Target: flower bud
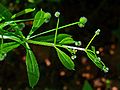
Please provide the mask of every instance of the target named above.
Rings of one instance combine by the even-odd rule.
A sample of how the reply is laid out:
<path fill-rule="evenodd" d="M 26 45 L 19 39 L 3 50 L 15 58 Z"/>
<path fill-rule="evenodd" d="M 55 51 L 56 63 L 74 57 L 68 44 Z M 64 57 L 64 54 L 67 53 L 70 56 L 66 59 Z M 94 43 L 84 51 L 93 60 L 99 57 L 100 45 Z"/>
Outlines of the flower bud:
<path fill-rule="evenodd" d="M 44 16 L 45 20 L 46 23 L 49 22 L 50 18 L 51 18 L 51 14 L 47 12 L 47 14 L 46 12 Z"/>
<path fill-rule="evenodd" d="M 55 17 L 59 17 L 60 16 L 60 12 L 56 11 L 58 12 L 55 12 Z"/>
<path fill-rule="evenodd" d="M 76 41 L 75 44 L 77 46 L 81 46 L 81 41 Z"/>
<path fill-rule="evenodd" d="M 96 32 L 95 30 L 95 34 L 98 35 L 100 34 L 100 30 L 99 28 Z"/>
<path fill-rule="evenodd" d="M 109 68 L 105 66 L 103 66 L 103 70 L 106 74 L 109 70 Z"/>
<path fill-rule="evenodd" d="M 83 27 L 84 27 L 87 21 L 87 18 L 86 17 L 82 17 L 79 19 L 79 23 L 78 26 L 82 28 Z"/>
<path fill-rule="evenodd" d="M 76 55 L 72 55 L 71 58 L 73 60 L 77 58 L 77 56 Z"/>
<path fill-rule="evenodd" d="M 85 24 L 87 22 L 87 18 L 85 17 L 81 17 L 79 20 L 80 23 Z"/>

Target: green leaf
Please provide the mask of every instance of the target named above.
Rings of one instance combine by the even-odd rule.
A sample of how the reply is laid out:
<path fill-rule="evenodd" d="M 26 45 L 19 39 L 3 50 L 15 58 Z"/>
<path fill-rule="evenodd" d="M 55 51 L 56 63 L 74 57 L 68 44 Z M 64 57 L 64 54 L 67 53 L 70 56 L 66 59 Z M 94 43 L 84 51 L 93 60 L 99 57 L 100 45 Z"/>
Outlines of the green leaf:
<path fill-rule="evenodd" d="M 93 90 L 92 86 L 91 86 L 87 80 L 85 80 L 84 83 L 82 90 Z"/>
<path fill-rule="evenodd" d="M 13 30 L 15 30 L 15 33 L 23 37 L 23 35 L 21 29 L 17 23 L 14 22 L 11 24 L 10 25 Z"/>
<path fill-rule="evenodd" d="M 0 16 L 0 22 L 5 19 L 1 14 Z"/>
<path fill-rule="evenodd" d="M 16 25 L 14 21 L 5 21 L 7 22 L 0 23 L 0 27 L 1 29 L 8 25 L 11 25 L 11 28 L 15 28 L 17 25 L 21 31 L 21 27 L 23 29 L 24 26 L 25 28 L 25 24 L 23 23 L 17 24 Z"/>
<path fill-rule="evenodd" d="M 34 33 L 45 21 L 44 14 L 45 16 L 45 12 L 41 10 L 39 11 L 38 11 L 34 18 L 33 25 L 31 30 L 29 34 L 30 35 Z"/>
<path fill-rule="evenodd" d="M 4 43 L 2 44 L 2 48 L 0 48 L 0 52 L 5 52 L 6 53 L 14 49 L 15 48 L 16 48 L 21 44 L 17 42 L 10 42 L 8 43 Z"/>
<path fill-rule="evenodd" d="M 61 44 L 72 44 L 76 42 L 72 39 L 74 38 L 68 37 L 66 38 L 65 38 L 58 43 Z"/>
<path fill-rule="evenodd" d="M 30 87 L 32 87 L 33 88 L 38 82 L 40 76 L 38 64 L 35 57 L 33 52 L 32 51 L 29 46 L 28 47 L 27 45 L 28 49 L 26 49 L 27 54 L 26 55 L 26 63 L 28 76 Z"/>
<path fill-rule="evenodd" d="M 5 58 L 7 53 L 15 48 L 17 48 L 20 44 L 17 42 L 10 42 L 8 43 L 4 43 L 1 45 L 0 43 L 1 48 L 0 46 L 0 61 L 4 60 L 4 58 Z"/>
<path fill-rule="evenodd" d="M 33 40 L 38 41 L 53 42 L 54 42 L 54 39 L 55 35 L 48 35 L 46 36 L 41 36 L 33 39 Z M 71 35 L 67 34 L 58 34 L 57 37 L 57 42 L 59 42 L 65 38 L 69 37 L 73 37 Z"/>
<path fill-rule="evenodd" d="M 13 22 L 9 21 L 11 22 L 8 21 L 11 20 L 11 16 L 12 16 L 11 12 L 1 4 L 0 5 L 0 16 L 2 16 L 6 19 L 4 20 L 9 22 L 7 22 L 3 23 L 3 27 L 1 24 L 0 28 L 6 27 L 5 26 L 10 24 L 11 23 L 15 23 L 11 25 L 18 35 L 22 35 L 22 33 L 16 23 L 12 21 Z M 14 26 L 15 26 L 15 27 L 14 28 Z"/>
<path fill-rule="evenodd" d="M 19 42 L 21 42 L 21 40 L 17 37 L 11 33 L 4 33 L 2 37 L 2 34 L 0 32 L 0 38 L 4 37 L 2 38 L 5 39 L 9 39 Z"/>
<path fill-rule="evenodd" d="M 12 24 L 13 23 L 15 22 L 13 21 L 7 21 L 5 22 L 0 24 L 0 27 L 1 29 L 8 25 Z"/>
<path fill-rule="evenodd" d="M 69 37 L 73 37 L 71 35 L 67 34 L 58 34 L 57 37 L 57 41 L 59 41 L 64 40 L 62 39 Z"/>
<path fill-rule="evenodd" d="M 94 52 L 90 50 L 86 50 L 88 51 L 86 52 L 88 57 L 89 57 L 98 68 L 102 69 L 103 67 L 102 63 L 100 61 Z"/>
<path fill-rule="evenodd" d="M 0 52 L 0 61 L 3 61 L 5 58 L 7 54 L 5 53 Z"/>
<path fill-rule="evenodd" d="M 34 38 L 33 40 L 37 41 L 41 41 L 52 42 L 54 41 L 54 35 L 48 35 L 46 36 L 42 36 Z"/>
<path fill-rule="evenodd" d="M 46 42 L 38 41 L 31 40 L 27 40 L 28 43 L 39 45 L 48 46 L 54 46 L 53 43 Z"/>
<path fill-rule="evenodd" d="M 7 22 L 8 19 L 9 21 L 12 15 L 8 9 L 1 4 L 0 5 L 0 16 L 3 16 Z"/>
<path fill-rule="evenodd" d="M 66 68 L 70 70 L 74 70 L 75 65 L 74 64 L 74 63 L 68 55 L 56 47 L 55 48 L 56 50 L 59 58 L 61 62 Z"/>
<path fill-rule="evenodd" d="M 35 9 L 36 8 L 33 9 L 30 8 L 23 10 L 15 14 L 10 18 L 13 19 L 20 16 L 34 11 Z"/>
<path fill-rule="evenodd" d="M 84 51 L 88 54 L 87 55 L 92 61 L 96 66 L 105 72 L 108 72 L 109 68 L 105 66 L 105 65 L 101 60 L 99 56 L 98 58 L 94 51 L 90 50 L 89 50 Z"/>

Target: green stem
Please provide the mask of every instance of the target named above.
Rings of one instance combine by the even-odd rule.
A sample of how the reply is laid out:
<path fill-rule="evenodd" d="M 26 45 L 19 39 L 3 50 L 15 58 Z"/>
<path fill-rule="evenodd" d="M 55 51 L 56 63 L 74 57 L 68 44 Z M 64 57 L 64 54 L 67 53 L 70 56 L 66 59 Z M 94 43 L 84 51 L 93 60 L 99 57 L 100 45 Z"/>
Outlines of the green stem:
<path fill-rule="evenodd" d="M 94 34 L 94 35 L 86 47 L 85 50 L 87 50 L 90 45 L 95 37 L 96 37 L 96 34 Z"/>
<path fill-rule="evenodd" d="M 57 30 L 55 29 L 57 28 L 53 29 L 40 33 L 30 37 L 29 39 L 31 39 L 44 34 Z M 75 22 L 73 23 L 59 27 L 58 29 L 61 29 L 71 26 L 78 24 L 80 22 Z"/>
<path fill-rule="evenodd" d="M 33 18 L 28 19 L 18 20 L 7 21 L 6 23 L 9 22 L 13 22 L 9 24 L 11 24 L 15 22 L 15 23 L 20 22 L 31 21 L 35 19 Z M 4 21 L 4 23 L 5 23 L 5 22 Z"/>
<path fill-rule="evenodd" d="M 61 47 L 66 48 L 73 49 L 81 51 L 85 51 L 85 49 L 83 48 L 71 46 L 63 45 Z M 57 46 L 59 47 L 61 46 Z"/>
<path fill-rule="evenodd" d="M 20 22 L 31 21 L 35 19 L 33 18 L 29 19 L 25 19 L 21 20 L 16 20 L 13 22 Z"/>
<path fill-rule="evenodd" d="M 86 51 L 84 50 L 86 49 L 77 47 L 72 46 L 62 45 L 56 44 L 56 45 L 53 43 L 43 42 L 30 40 L 27 40 L 27 42 L 33 44 L 46 46 L 55 47 L 55 46 L 65 48 L 65 49 L 68 48 L 82 51 Z"/>
<path fill-rule="evenodd" d="M 54 44 L 53 43 L 43 42 L 30 40 L 27 40 L 28 43 L 39 45 L 48 46 L 52 46 L 53 48 Z"/>
<path fill-rule="evenodd" d="M 56 29 L 54 40 L 54 44 L 56 44 L 57 34 L 59 23 L 59 17 L 58 17 Z"/>

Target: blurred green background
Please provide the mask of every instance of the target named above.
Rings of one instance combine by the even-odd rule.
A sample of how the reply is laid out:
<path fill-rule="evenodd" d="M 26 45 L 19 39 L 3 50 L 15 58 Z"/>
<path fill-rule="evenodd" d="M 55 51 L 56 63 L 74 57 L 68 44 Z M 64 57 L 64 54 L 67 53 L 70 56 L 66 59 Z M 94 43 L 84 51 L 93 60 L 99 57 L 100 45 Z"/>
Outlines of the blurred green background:
<path fill-rule="evenodd" d="M 77 57 L 74 61 L 76 66 L 74 71 L 70 71 L 65 68 L 64 67 L 59 60 L 53 48 L 40 46 L 32 45 L 31 46 L 37 58 L 39 64 L 40 70 L 40 79 L 38 83 L 35 87 L 34 89 L 30 89 L 28 82 L 26 69 L 25 62 L 25 52 L 23 47 L 20 47 L 8 53 L 7 56 L 4 61 L 0 62 L 0 90 L 82 90 L 83 85 L 85 80 L 88 80 L 94 90 L 119 90 L 120 88 L 120 1 L 118 0 L 0 0 L 0 3 L 9 9 L 13 14 L 25 9 L 26 8 L 36 8 L 36 11 L 33 13 L 24 15 L 16 19 L 25 19 L 29 18 L 34 17 L 35 13 L 42 8 L 44 10 L 42 11 L 50 12 L 52 15 L 51 21 L 47 24 L 43 25 L 40 31 L 49 30 L 47 29 L 55 28 L 56 24 L 56 20 L 54 16 L 54 12 L 58 11 L 61 13 L 60 18 L 60 26 L 77 21 L 78 21 L 81 16 L 84 16 L 88 18 L 88 21 L 85 27 L 86 28 L 79 28 L 78 26 L 74 26 L 67 28 L 63 29 L 61 32 L 71 34 L 75 40 L 79 40 L 83 42 L 81 47 L 85 47 L 94 34 L 94 33 L 98 28 L 101 29 L 101 34 L 97 37 L 95 39 L 92 43 L 100 53 L 100 58 L 101 56 L 102 60 L 109 68 L 110 69 L 108 73 L 105 73 L 96 67 L 88 58 L 84 52 L 79 52 L 77 53 Z M 32 22 L 25 22 L 26 26 L 23 31 L 24 34 L 27 34 L 31 27 Z"/>

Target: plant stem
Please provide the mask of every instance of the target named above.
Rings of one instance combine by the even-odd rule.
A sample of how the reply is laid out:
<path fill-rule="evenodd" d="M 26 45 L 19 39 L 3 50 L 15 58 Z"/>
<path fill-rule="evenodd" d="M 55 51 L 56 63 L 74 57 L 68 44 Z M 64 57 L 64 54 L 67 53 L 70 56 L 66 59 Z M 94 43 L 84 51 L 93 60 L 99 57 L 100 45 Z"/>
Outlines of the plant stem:
<path fill-rule="evenodd" d="M 57 28 L 53 29 L 40 33 L 30 37 L 29 39 L 31 39 L 44 34 L 57 30 L 55 29 Z M 61 29 L 71 26 L 78 24 L 80 22 L 76 22 L 69 24 L 59 27 L 58 29 Z"/>
<path fill-rule="evenodd" d="M 60 46 L 57 47 L 60 47 L 72 49 L 83 51 L 86 51 L 84 50 L 86 49 L 77 47 L 71 46 L 64 45 Z"/>
<path fill-rule="evenodd" d="M 14 22 L 12 23 L 17 22 L 15 23 L 20 22 L 31 21 L 35 19 L 33 18 L 28 19 L 18 20 L 6 21 L 9 22 Z"/>
<path fill-rule="evenodd" d="M 67 48 L 75 49 L 76 50 L 85 51 L 85 49 L 83 48 L 75 47 L 73 46 L 61 45 L 56 44 L 56 45 L 53 43 L 45 42 L 35 41 L 31 40 L 27 40 L 28 43 L 40 45 L 53 47 L 58 46 L 56 47 L 61 47 L 66 49 Z"/>
<path fill-rule="evenodd" d="M 94 34 L 94 35 L 90 41 L 89 42 L 85 49 L 86 51 L 90 45 L 95 37 L 96 37 L 96 34 Z"/>
<path fill-rule="evenodd" d="M 27 40 L 28 43 L 39 45 L 48 46 L 52 46 L 53 48 L 54 44 L 53 43 L 45 42 L 35 41 L 31 40 Z"/>
<path fill-rule="evenodd" d="M 29 19 L 25 19 L 21 20 L 16 20 L 13 22 L 20 22 L 31 21 L 35 19 L 33 18 Z"/>
<path fill-rule="evenodd" d="M 54 40 L 54 44 L 56 44 L 57 34 L 59 23 L 59 16 L 58 18 L 56 28 L 56 30 Z"/>

